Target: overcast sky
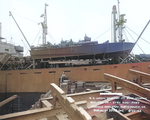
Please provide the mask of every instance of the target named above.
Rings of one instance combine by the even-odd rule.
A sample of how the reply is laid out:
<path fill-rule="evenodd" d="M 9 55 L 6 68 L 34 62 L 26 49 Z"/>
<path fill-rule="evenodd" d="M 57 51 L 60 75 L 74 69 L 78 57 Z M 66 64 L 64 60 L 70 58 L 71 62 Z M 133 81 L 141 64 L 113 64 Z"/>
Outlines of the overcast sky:
<path fill-rule="evenodd" d="M 14 21 L 9 15 L 9 11 L 11 11 L 14 17 L 28 40 L 31 45 L 37 45 L 42 43 L 41 35 L 42 37 L 42 31 L 38 34 L 41 29 L 41 24 L 39 25 L 37 24 L 43 21 L 43 19 L 39 17 L 44 13 L 45 2 L 49 5 L 47 8 L 47 12 L 48 30 L 49 34 L 47 37 L 47 41 L 58 44 L 62 40 L 68 40 L 72 39 L 74 41 L 82 40 L 86 34 L 94 40 L 96 40 L 100 43 L 104 42 L 108 39 L 111 43 L 111 14 L 113 5 L 117 5 L 117 0 L 0 0 L 0 21 L 2 24 L 2 37 L 6 38 L 7 42 L 10 42 L 14 44 L 23 46 L 25 50 L 24 55 L 30 55 L 26 52 L 30 49 L 29 48 L 26 42 Z M 127 23 L 125 25 L 131 29 L 139 35 L 140 34 L 150 18 L 150 13 L 149 15 L 150 7 L 150 0 L 120 0 L 120 14 L 126 14 L 125 19 L 127 19 Z M 138 43 L 145 53 L 150 54 L 150 48 L 149 50 L 150 44 L 150 25 L 149 25 L 142 36 L 142 37 L 149 42 L 149 43 L 145 42 L 144 40 L 140 39 Z M 126 32 L 126 37 L 124 36 L 127 41 L 134 42 L 138 37 L 131 32 L 127 29 L 133 37 L 134 41 Z M 133 54 L 138 54 L 143 53 L 136 44 L 133 50 Z M 104 34 L 102 33 L 107 32 Z"/>

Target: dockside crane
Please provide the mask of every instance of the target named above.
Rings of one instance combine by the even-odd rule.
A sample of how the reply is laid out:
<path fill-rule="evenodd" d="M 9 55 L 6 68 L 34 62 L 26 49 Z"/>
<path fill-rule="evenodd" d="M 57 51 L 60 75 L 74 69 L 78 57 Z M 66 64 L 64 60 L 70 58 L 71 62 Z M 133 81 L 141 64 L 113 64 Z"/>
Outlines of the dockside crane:
<path fill-rule="evenodd" d="M 16 24 L 23 36 L 31 50 L 31 47 L 27 39 L 19 26 L 11 12 L 9 10 L 9 16 L 13 16 L 12 17 Z"/>

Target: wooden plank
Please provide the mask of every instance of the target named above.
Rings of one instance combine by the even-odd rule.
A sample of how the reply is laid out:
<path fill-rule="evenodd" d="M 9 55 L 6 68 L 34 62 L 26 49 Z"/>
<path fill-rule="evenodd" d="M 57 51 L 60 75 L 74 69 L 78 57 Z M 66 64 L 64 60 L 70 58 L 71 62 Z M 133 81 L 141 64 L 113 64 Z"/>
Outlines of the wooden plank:
<path fill-rule="evenodd" d="M 46 100 L 45 100 L 40 101 L 44 104 L 44 106 L 48 107 L 52 107 L 52 104 Z"/>
<path fill-rule="evenodd" d="M 150 90 L 148 89 L 146 89 L 140 86 L 139 85 L 132 82 L 118 77 L 105 73 L 104 74 L 105 79 L 106 79 L 111 82 L 114 81 L 112 82 L 116 82 L 116 85 L 124 88 L 125 89 L 126 89 L 143 97 L 145 97 L 149 99 L 150 99 Z"/>
<path fill-rule="evenodd" d="M 68 117 L 68 115 L 66 114 L 59 114 L 55 116 L 60 120 L 69 120 Z"/>
<path fill-rule="evenodd" d="M 75 103 L 75 102 L 71 97 L 67 97 L 64 92 L 63 93 L 61 89 L 60 91 L 60 89 L 56 84 L 52 83 L 50 85 L 50 90 L 51 88 L 53 98 L 57 96 L 58 102 L 59 102 L 61 106 L 68 115 L 70 119 L 71 118 L 73 120 L 92 120 L 91 116 L 81 107 L 78 107 Z"/>
<path fill-rule="evenodd" d="M 75 104 L 82 101 L 85 101 L 86 99 L 87 103 L 88 104 L 83 105 L 79 105 L 77 104 L 77 106 L 80 106 L 84 108 L 91 108 L 91 104 L 92 106 L 94 105 L 90 103 L 91 101 L 90 97 L 91 98 L 95 97 L 93 98 L 100 97 L 101 97 L 100 93 L 103 93 L 105 91 L 111 91 L 111 89 L 108 89 L 104 90 L 99 90 L 87 92 L 84 92 L 72 94 L 68 94 L 65 96 L 73 98 L 75 100 Z M 40 100 L 48 100 L 52 105 L 53 103 L 53 97 L 48 97 L 50 98 L 43 98 Z M 117 92 L 121 93 L 120 92 L 121 89 L 121 92 L 127 91 L 121 88 L 122 87 L 117 87 Z M 56 108 L 60 108 L 59 103 L 58 105 L 57 103 Z M 104 97 L 103 94 L 102 97 Z M 129 91 L 128 93 L 130 93 Z"/>
<path fill-rule="evenodd" d="M 143 72 L 131 69 L 129 69 L 130 73 L 131 73 L 142 76 L 146 78 L 150 79 L 150 74 Z M 150 82 L 150 81 L 149 80 L 149 82 Z"/>
<path fill-rule="evenodd" d="M 87 104 L 87 102 L 88 101 L 85 100 L 76 102 L 74 103 L 77 105 Z"/>
<path fill-rule="evenodd" d="M 38 108 L 40 109 L 31 110 L 20 112 L 9 114 L 0 116 L 0 119 L 4 119 L 15 120 L 35 120 L 43 118 L 46 118 L 50 116 L 54 116 L 59 113 L 61 113 L 64 111 L 61 109 L 50 110 L 52 109 L 48 107 L 45 108 Z"/>
<path fill-rule="evenodd" d="M 143 120 L 142 113 L 140 112 L 133 112 L 125 114 L 125 116 L 129 117 L 131 120 Z"/>
<path fill-rule="evenodd" d="M 81 101 L 75 102 L 76 105 L 82 107 L 83 109 L 87 109 L 87 102 L 88 101 L 85 100 Z"/>
<path fill-rule="evenodd" d="M 123 114 L 128 117 L 132 120 L 144 120 L 142 119 L 146 120 L 149 120 L 150 118 L 150 114 L 147 114 L 143 112 L 129 112 L 131 113 Z"/>
<path fill-rule="evenodd" d="M 19 96 L 16 95 L 14 95 L 1 102 L 0 103 L 0 107 L 13 100 Z"/>
<path fill-rule="evenodd" d="M 106 112 L 98 112 L 96 115 L 92 116 L 92 120 L 114 120 L 112 119 L 107 119 L 107 117 Z"/>
<path fill-rule="evenodd" d="M 128 117 L 130 116 L 137 115 L 135 114 L 140 114 L 140 112 L 131 112 L 124 115 Z"/>

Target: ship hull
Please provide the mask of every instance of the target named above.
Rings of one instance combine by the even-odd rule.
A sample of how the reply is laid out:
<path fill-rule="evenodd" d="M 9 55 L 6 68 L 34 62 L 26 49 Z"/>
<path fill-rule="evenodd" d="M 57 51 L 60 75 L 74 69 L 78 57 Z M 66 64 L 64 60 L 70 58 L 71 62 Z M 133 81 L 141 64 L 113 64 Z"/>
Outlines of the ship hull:
<path fill-rule="evenodd" d="M 69 80 L 74 81 L 96 82 L 106 82 L 105 78 L 104 77 L 104 73 L 108 73 L 124 79 L 134 81 L 135 75 L 130 73 L 128 69 L 134 69 L 138 71 L 144 72 L 148 74 L 150 74 L 150 67 L 149 69 L 150 62 L 144 62 L 142 63 L 133 63 L 123 64 L 103 65 L 92 66 L 72 67 L 58 68 L 44 69 L 40 69 L 22 70 L 0 71 L 0 101 L 2 101 L 9 97 L 13 95 L 17 95 L 20 97 L 20 101 L 16 100 L 18 101 L 12 102 L 14 101 L 10 102 L 11 104 L 7 104 L 1 107 L 0 108 L 0 114 L 6 114 L 6 112 L 10 109 L 6 109 L 13 105 L 13 103 L 18 102 L 20 102 L 20 111 L 29 109 L 34 103 L 40 99 L 41 94 L 48 92 L 50 83 L 54 83 L 58 85 L 59 86 L 59 79 L 62 75 L 63 72 L 65 72 L 65 76 L 69 78 Z M 142 80 L 146 80 L 145 83 L 148 83 L 149 79 L 144 79 Z M 7 110 L 5 112 L 4 109 L 5 109 Z"/>
<path fill-rule="evenodd" d="M 32 59 L 50 58 L 53 59 L 61 59 L 59 58 L 72 59 L 81 58 L 83 59 L 96 57 L 97 58 L 108 58 L 121 56 L 129 54 L 134 46 L 134 43 L 126 42 L 122 43 L 107 43 L 92 45 L 73 46 L 72 47 L 54 48 L 39 49 L 31 50 L 30 52 Z"/>

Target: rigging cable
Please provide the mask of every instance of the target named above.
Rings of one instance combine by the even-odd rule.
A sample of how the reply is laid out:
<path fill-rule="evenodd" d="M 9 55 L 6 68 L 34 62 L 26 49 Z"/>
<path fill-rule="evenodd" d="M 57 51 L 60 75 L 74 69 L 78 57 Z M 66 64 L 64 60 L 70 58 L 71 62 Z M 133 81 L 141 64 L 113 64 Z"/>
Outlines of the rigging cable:
<path fill-rule="evenodd" d="M 126 27 L 136 35 L 138 36 L 140 36 L 128 27 L 125 25 Z M 141 37 L 141 39 L 148 43 L 149 45 L 150 43 L 150 42 L 149 42 Z"/>
<path fill-rule="evenodd" d="M 125 30 L 123 30 L 125 38 L 127 39 L 124 39 L 128 41 L 126 42 L 130 42 L 127 35 Z M 132 50 L 131 52 L 133 54 L 134 54 Z"/>
<path fill-rule="evenodd" d="M 55 39 L 53 37 L 48 30 L 48 35 L 53 42 L 56 43 Z"/>
<path fill-rule="evenodd" d="M 21 40 L 26 48 L 27 50 L 26 55 L 25 53 L 25 57 L 29 51 L 28 47 L 26 45 L 23 40 L 22 38 Z"/>
<path fill-rule="evenodd" d="M 107 30 L 96 38 L 93 40 L 95 40 L 103 35 L 108 32 L 111 28 L 110 28 Z"/>
<path fill-rule="evenodd" d="M 37 37 L 41 31 L 42 28 L 41 28 L 33 41 L 31 45 L 33 45 L 33 44 L 35 41 Z"/>
<path fill-rule="evenodd" d="M 11 17 L 9 17 L 10 30 L 10 43 L 12 43 L 12 39 L 11 28 Z"/>
<path fill-rule="evenodd" d="M 53 40 L 56 41 L 55 40 L 52 36 L 48 30 L 48 36 L 50 37 L 51 36 L 50 40 L 52 38 L 53 39 L 52 42 Z M 49 57 L 51 61 L 51 56 L 50 58 L 51 55 L 50 54 L 51 52 L 49 47 Z M 56 42 L 54 42 L 54 43 L 55 43 Z M 50 47 L 51 47 L 51 46 L 50 45 Z"/>
<path fill-rule="evenodd" d="M 41 37 L 40 35 L 38 42 L 37 46 L 39 44 Z"/>
<path fill-rule="evenodd" d="M 125 29 L 130 36 L 134 41 L 135 42 L 137 41 L 135 40 L 134 39 L 131 35 L 127 30 L 128 29 Z M 142 48 L 137 44 L 139 43 L 136 43 L 137 45 L 144 54 L 146 53 L 142 50 Z"/>
<path fill-rule="evenodd" d="M 125 30 L 123 30 L 125 38 L 126 38 L 127 42 L 129 42 L 129 40 L 126 34 Z"/>
<path fill-rule="evenodd" d="M 17 14 L 13 13 L 14 14 L 20 17 L 32 22 L 37 23 L 39 23 L 35 21 L 25 17 L 21 16 Z"/>

